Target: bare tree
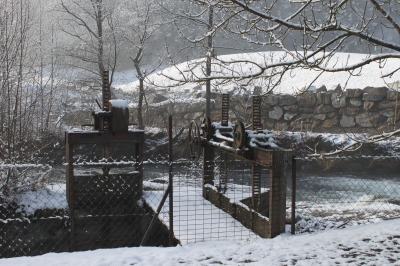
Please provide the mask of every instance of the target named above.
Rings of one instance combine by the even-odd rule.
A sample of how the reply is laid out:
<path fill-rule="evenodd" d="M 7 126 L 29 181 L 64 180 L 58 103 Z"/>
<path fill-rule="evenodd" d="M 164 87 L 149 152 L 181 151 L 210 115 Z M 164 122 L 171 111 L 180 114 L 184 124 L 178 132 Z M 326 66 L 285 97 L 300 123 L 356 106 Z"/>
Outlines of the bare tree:
<path fill-rule="evenodd" d="M 61 0 L 61 13 L 65 15 L 59 25 L 63 32 L 72 38 L 70 43 L 66 45 L 65 50 L 67 54 L 71 59 L 71 68 L 82 70 L 86 76 L 89 76 L 92 82 L 101 83 L 101 77 L 104 70 L 110 71 L 110 77 L 109 81 L 111 87 L 118 59 L 118 44 L 115 34 L 117 25 L 114 22 L 114 13 L 118 5 L 118 1 L 100 0 L 91 0 L 77 1 Z"/>
<path fill-rule="evenodd" d="M 158 27 L 157 23 L 152 16 L 152 7 L 154 7 L 151 1 L 129 1 L 124 5 L 124 12 L 123 12 L 125 24 L 125 29 L 123 33 L 123 38 L 128 47 L 129 47 L 126 52 L 131 60 L 135 69 L 137 77 L 139 81 L 139 95 L 137 111 L 138 115 L 138 125 L 140 129 L 144 129 L 143 116 L 143 102 L 145 95 L 144 81 L 147 75 L 154 71 L 154 68 L 150 70 L 146 68 L 143 63 L 145 57 L 150 55 L 149 45 L 154 39 L 154 37 L 157 33 Z M 147 61 L 148 65 L 147 66 L 151 65 L 151 61 Z"/>
<path fill-rule="evenodd" d="M 169 7 L 169 5 L 164 7 L 173 19 L 174 24 L 181 37 L 188 43 L 192 45 L 190 49 L 196 51 L 192 53 L 201 59 L 194 60 L 177 67 L 177 75 L 164 75 L 169 79 L 176 82 L 169 82 L 169 86 L 175 86 L 184 84 L 189 82 L 199 83 L 205 86 L 205 115 L 210 118 L 211 100 L 211 91 L 219 91 L 219 84 L 226 82 L 226 80 L 222 80 L 214 79 L 215 74 L 221 73 L 221 69 L 216 68 L 218 59 L 217 54 L 221 55 L 229 53 L 241 53 L 254 50 L 254 45 L 240 41 L 242 38 L 241 34 L 232 33 L 224 22 L 232 23 L 228 13 L 215 1 L 200 1 L 195 0 L 186 2 L 179 8 Z M 171 60 L 171 64 L 176 65 L 175 60 Z"/>
<path fill-rule="evenodd" d="M 41 147 L 37 146 L 33 149 L 31 148 L 33 143 L 51 134 L 51 127 L 50 118 L 54 101 L 54 95 L 57 83 L 54 76 L 58 67 L 58 60 L 49 43 L 56 38 L 49 38 L 54 32 L 47 31 L 47 26 L 53 10 L 50 2 L 46 2 L 48 8 L 42 8 L 41 0 L 29 1 L 25 0 L 17 1 L 3 1 L 0 5 L 0 48 L 1 52 L 0 61 L 0 160 L 14 163 L 29 158 L 31 151 L 37 152 Z"/>
<path fill-rule="evenodd" d="M 3 159 L 7 159 L 13 161 L 17 151 L 17 145 L 23 138 L 23 122 L 24 114 L 22 98 L 23 94 L 23 84 L 25 80 L 26 70 L 26 55 L 29 49 L 28 35 L 32 20 L 31 22 L 29 7 L 29 1 L 21 1 L 16 2 L 12 1 L 3 1 L 0 6 L 0 47 L 1 51 L 0 64 L 1 73 L 0 96 L 1 105 L 0 114 L 0 123 L 1 155 Z"/>
<path fill-rule="evenodd" d="M 125 45 L 125 51 L 131 60 L 133 64 L 139 83 L 139 95 L 137 109 L 138 128 L 144 129 L 143 114 L 143 105 L 145 98 L 145 80 L 148 75 L 156 71 L 163 61 L 163 55 L 164 51 L 158 51 L 154 48 L 159 36 L 161 27 L 163 24 L 160 13 L 159 6 L 151 1 L 139 0 L 137 1 L 127 1 L 121 6 L 123 10 L 120 10 L 120 19 L 125 26 L 123 29 L 123 42 Z"/>
<path fill-rule="evenodd" d="M 314 70 L 315 76 L 306 84 L 297 84 L 300 93 L 307 91 L 323 73 L 343 72 L 346 82 L 353 77 L 361 75 L 363 67 L 370 64 L 377 64 L 381 70 L 380 76 L 384 81 L 400 71 L 400 67 L 384 70 L 385 63 L 400 59 L 400 15 L 400 2 L 385 0 L 303 0 L 281 1 L 225 0 L 193 0 L 192 2 L 198 3 L 197 8 L 188 13 L 183 13 L 183 17 L 192 19 L 203 18 L 209 9 L 213 8 L 216 18 L 212 26 L 203 31 L 202 35 L 193 37 L 181 31 L 191 43 L 204 44 L 211 35 L 215 37 L 227 32 L 232 35 L 240 36 L 242 42 L 238 46 L 251 45 L 254 50 L 264 52 L 228 57 L 213 56 L 211 61 L 212 75 L 208 74 L 206 57 L 180 65 L 175 65 L 176 71 L 163 72 L 164 76 L 171 81 L 168 86 L 177 86 L 189 83 L 203 83 L 211 81 L 217 86 L 232 82 L 241 85 L 262 85 L 264 95 L 272 92 L 297 69 Z M 383 133 L 361 140 L 348 147 L 344 147 L 339 152 L 356 150 L 364 144 L 392 137 L 400 132 L 396 130 L 389 133 Z M 338 59 L 341 52 L 356 52 L 366 55 L 361 59 L 354 60 L 350 55 L 343 63 Z M 331 154 L 315 154 L 318 156 Z"/>
<path fill-rule="evenodd" d="M 358 1 L 346 0 L 334 1 L 324 0 L 274 1 L 222 0 L 216 1 L 201 0 L 197 1 L 204 7 L 198 14 L 213 6 L 219 20 L 203 36 L 192 40 L 198 42 L 204 41 L 211 35 L 217 35 L 221 29 L 240 36 L 245 43 L 271 51 L 282 51 L 277 57 L 270 54 L 257 54 L 257 59 L 246 57 L 242 59 L 223 60 L 213 57 L 213 75 L 207 75 L 204 66 L 197 61 L 188 67 L 193 70 L 190 75 L 182 70 L 180 78 L 168 77 L 175 80 L 177 85 L 188 82 L 202 82 L 213 80 L 221 82 L 234 81 L 245 84 L 257 79 L 262 79 L 266 84 L 267 89 L 264 93 L 272 91 L 281 81 L 284 74 L 298 68 L 314 69 L 320 73 L 332 72 L 347 72 L 349 77 L 359 74 L 359 70 L 365 65 L 376 62 L 383 66 L 389 58 L 400 59 L 400 47 L 398 43 L 400 32 L 399 9 L 400 5 L 399 1 L 377 0 L 364 0 Z M 350 50 L 367 54 L 364 59 L 354 63 L 341 64 L 337 63 L 335 55 L 340 52 L 345 52 Z M 400 70 L 400 67 L 387 73 L 382 73 L 382 78 L 389 77 Z M 246 70 L 240 69 L 242 64 L 247 64 Z"/>
<path fill-rule="evenodd" d="M 51 114 L 55 111 L 54 106 L 58 100 L 55 96 L 60 84 L 63 80 L 62 76 L 69 72 L 68 70 L 62 67 L 63 58 L 57 48 L 63 40 L 61 34 L 57 31 L 56 16 L 54 15 L 56 10 L 56 1 L 48 1 L 38 0 L 38 12 L 39 16 L 36 20 L 36 24 L 38 29 L 38 34 L 35 34 L 35 39 L 36 43 L 35 50 L 37 66 L 33 72 L 34 78 L 33 84 L 38 87 L 40 92 L 40 111 L 38 115 L 40 121 L 38 131 L 45 134 L 50 132 L 54 129 L 50 124 Z"/>

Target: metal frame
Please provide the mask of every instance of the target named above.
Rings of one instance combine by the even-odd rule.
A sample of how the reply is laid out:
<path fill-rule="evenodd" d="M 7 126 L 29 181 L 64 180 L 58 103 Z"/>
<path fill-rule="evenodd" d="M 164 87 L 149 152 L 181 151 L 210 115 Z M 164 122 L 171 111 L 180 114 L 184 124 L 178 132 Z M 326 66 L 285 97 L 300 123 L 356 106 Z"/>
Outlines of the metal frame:
<path fill-rule="evenodd" d="M 75 232 L 74 217 L 75 213 L 74 194 L 74 185 L 75 181 L 74 170 L 74 161 L 73 157 L 74 153 L 74 145 L 84 144 L 101 143 L 108 146 L 109 144 L 116 143 L 135 143 L 135 151 L 136 159 L 135 170 L 137 170 L 141 185 L 143 182 L 143 154 L 144 132 L 143 130 L 136 130 L 134 131 L 120 132 L 116 133 L 108 132 L 65 132 L 67 169 L 67 196 L 69 204 L 70 218 L 70 240 L 69 251 L 72 252 L 75 250 Z M 108 163 L 103 166 L 109 167 Z"/>

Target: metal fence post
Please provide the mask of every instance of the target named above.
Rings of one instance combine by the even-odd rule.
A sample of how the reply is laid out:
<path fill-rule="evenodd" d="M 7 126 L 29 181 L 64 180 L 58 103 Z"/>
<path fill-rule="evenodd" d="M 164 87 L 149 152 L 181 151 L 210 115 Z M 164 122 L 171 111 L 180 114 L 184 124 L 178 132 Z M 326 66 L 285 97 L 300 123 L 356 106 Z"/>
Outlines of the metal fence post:
<path fill-rule="evenodd" d="M 75 211 L 74 186 L 75 180 L 74 176 L 73 155 L 73 145 L 69 143 L 69 136 L 67 131 L 65 134 L 66 144 L 67 174 L 66 187 L 67 185 L 67 194 L 69 206 L 70 226 L 70 235 L 69 248 L 69 252 L 74 252 L 75 250 L 75 220 L 74 222 L 75 216 Z"/>
<path fill-rule="evenodd" d="M 173 246 L 174 245 L 174 241 L 173 220 L 173 177 L 172 170 L 173 172 L 172 163 L 172 116 L 170 115 L 168 119 L 168 144 L 169 164 L 169 215 L 169 246 Z"/>
<path fill-rule="evenodd" d="M 291 205 L 291 234 L 295 234 L 295 225 L 296 221 L 295 214 L 295 209 L 296 191 L 296 156 L 292 156 L 292 186 Z"/>

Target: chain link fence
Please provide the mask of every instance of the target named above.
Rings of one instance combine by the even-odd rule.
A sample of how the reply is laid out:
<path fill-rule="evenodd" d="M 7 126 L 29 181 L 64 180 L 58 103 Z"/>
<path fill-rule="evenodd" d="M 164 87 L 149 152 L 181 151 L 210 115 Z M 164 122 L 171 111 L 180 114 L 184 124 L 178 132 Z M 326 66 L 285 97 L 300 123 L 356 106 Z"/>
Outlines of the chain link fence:
<path fill-rule="evenodd" d="M 65 176 L 62 182 L 59 176 L 54 176 L 52 167 L 41 165 L 1 165 L 0 190 L 0 257 L 7 257 L 37 255 L 49 252 L 57 252 L 68 251 L 68 238 L 69 220 L 68 207 L 66 196 Z"/>
<path fill-rule="evenodd" d="M 68 188 L 65 177 L 65 167 L 53 167 L 42 165 L 1 165 L 0 190 L 0 257 L 30 256 L 53 252 L 69 252 L 72 244 L 75 250 L 88 250 L 101 248 L 129 247 L 142 245 L 155 246 L 170 246 L 170 200 L 161 203 L 168 189 L 170 173 L 168 158 L 158 155 L 141 162 L 135 162 L 130 145 L 110 147 L 110 160 L 100 160 L 103 146 L 78 147 L 74 156 L 75 190 L 75 211 L 72 218 L 67 198 Z M 334 228 L 340 228 L 400 217 L 400 200 L 399 157 L 342 157 L 315 159 L 297 157 L 296 200 L 296 233 L 313 232 Z M 201 160 L 194 162 L 177 159 L 172 163 L 173 199 L 173 244 L 184 244 L 210 240 L 234 239 L 249 240 L 259 238 L 261 229 L 254 227 L 255 221 L 268 221 L 268 210 L 266 205 L 270 181 L 270 169 L 262 167 L 260 171 L 261 183 L 260 200 L 257 204 L 252 197 L 252 163 L 216 150 L 214 161 L 214 180 L 203 187 L 203 172 Z M 287 225 L 290 221 L 292 184 L 290 166 L 287 170 Z M 138 179 L 137 165 L 143 163 L 143 180 Z M 149 230 L 149 225 L 156 215 L 153 225 Z M 142 244 L 146 231 L 149 236 Z"/>
<path fill-rule="evenodd" d="M 400 218 L 400 179 L 399 174 L 400 158 L 396 156 L 338 156 L 325 158 L 297 158 L 296 201 L 296 233 L 311 232 L 333 228 L 343 228 L 357 225 L 377 222 L 383 220 Z M 288 194 L 289 199 L 292 187 L 289 185 Z"/>
<path fill-rule="evenodd" d="M 211 240 L 234 239 L 254 239 L 260 237 L 250 229 L 254 214 L 249 211 L 252 207 L 251 197 L 252 191 L 251 164 L 245 161 L 237 159 L 232 156 L 228 156 L 225 161 L 221 161 L 221 155 L 227 155 L 222 153 L 215 156 L 214 167 L 214 181 L 203 188 L 202 169 L 202 161 L 192 162 L 173 162 L 173 212 L 174 234 L 181 244 Z M 168 188 L 168 176 L 166 172 L 165 174 L 144 182 L 144 198 L 151 206 L 155 210 L 160 203 L 163 192 Z M 164 224 L 169 224 L 169 202 L 162 207 L 159 217 Z M 265 205 L 259 205 L 261 219 L 268 220 Z M 222 180 L 221 174 L 225 176 L 227 180 Z M 262 192 L 266 193 L 267 189 L 263 188 Z M 267 183 L 267 175 L 263 180 Z M 263 171 L 264 176 L 267 173 Z"/>
<path fill-rule="evenodd" d="M 66 180 L 64 167 L 53 168 L 49 167 L 30 166 L 29 174 L 18 177 L 20 190 L 15 190 L 13 195 L 1 193 L 0 241 L 1 247 L 0 257 L 9 257 L 38 255 L 50 252 L 60 252 L 77 251 L 104 248 L 129 247 L 142 245 L 155 246 L 169 246 L 169 199 L 160 205 L 169 185 L 169 162 L 161 156 L 153 157 L 143 162 L 143 184 L 137 179 L 136 162 L 123 155 L 115 156 L 110 148 L 111 160 L 99 160 L 97 152 L 87 155 L 86 148 L 78 148 L 74 158 L 74 215 L 70 211 L 70 205 L 67 198 L 69 188 Z M 232 157 L 222 163 L 219 154 L 215 159 L 215 184 L 207 186 L 217 191 L 223 189 L 225 197 L 224 202 L 233 204 L 222 206 L 205 199 L 203 186 L 201 161 L 193 162 L 185 160 L 173 161 L 173 222 L 174 244 L 184 244 L 210 240 L 233 239 L 253 239 L 260 237 L 250 229 L 252 216 L 235 219 L 235 215 L 239 215 L 239 207 L 248 210 L 251 206 L 251 164 Z M 225 163 L 227 180 L 222 182 L 220 166 Z M 154 216 L 158 218 L 149 230 L 149 226 Z M 131 152 L 131 148 L 124 146 L 119 149 Z M 142 242 L 147 231 L 149 238 Z M 232 207 L 237 205 L 234 215 Z M 25 187 L 30 182 L 32 187 Z M 2 187 L 5 179 L 2 176 Z M 159 215 L 155 214 L 160 207 Z"/>

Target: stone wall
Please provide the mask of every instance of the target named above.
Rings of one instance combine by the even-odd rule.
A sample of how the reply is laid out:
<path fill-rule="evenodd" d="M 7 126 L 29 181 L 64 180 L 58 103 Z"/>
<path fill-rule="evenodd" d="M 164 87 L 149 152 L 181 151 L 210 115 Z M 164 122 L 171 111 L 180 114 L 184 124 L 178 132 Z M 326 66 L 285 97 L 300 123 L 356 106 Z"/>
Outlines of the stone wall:
<path fill-rule="evenodd" d="M 386 132 L 393 130 L 393 125 L 400 116 L 396 107 L 398 96 L 397 92 L 384 87 L 367 87 L 363 89 L 349 89 L 343 90 L 339 84 L 334 90 L 328 90 L 323 86 L 311 92 L 307 92 L 298 96 L 279 94 L 268 94 L 263 98 L 262 115 L 263 129 L 291 131 L 311 130 L 315 132 L 323 132 L 336 133 L 351 132 L 358 133 L 367 132 L 371 133 Z M 192 119 L 200 123 L 205 114 L 205 108 L 204 95 L 195 96 L 199 101 L 192 103 L 186 103 L 160 102 L 146 109 L 145 124 L 151 126 L 166 127 L 168 113 L 173 112 L 175 127 L 187 127 Z M 251 97 L 254 92 L 240 91 L 236 88 L 230 92 L 230 120 L 234 122 L 240 120 L 246 124 L 251 124 Z M 221 95 L 212 93 L 211 119 L 218 122 L 221 118 Z M 132 110 L 132 117 L 136 116 L 135 110 Z"/>
<path fill-rule="evenodd" d="M 297 97 L 290 95 L 266 95 L 264 103 L 264 128 L 269 128 L 277 130 L 285 130 L 296 131 L 309 129 L 313 131 L 320 132 L 340 133 L 347 132 L 367 132 L 374 133 L 393 130 L 393 125 L 399 116 L 396 106 L 398 97 L 398 93 L 385 87 L 373 88 L 375 87 L 367 87 L 363 89 L 347 89 L 343 91 L 339 84 L 335 90 L 328 91 L 324 86 L 312 92 L 307 92 Z"/>

